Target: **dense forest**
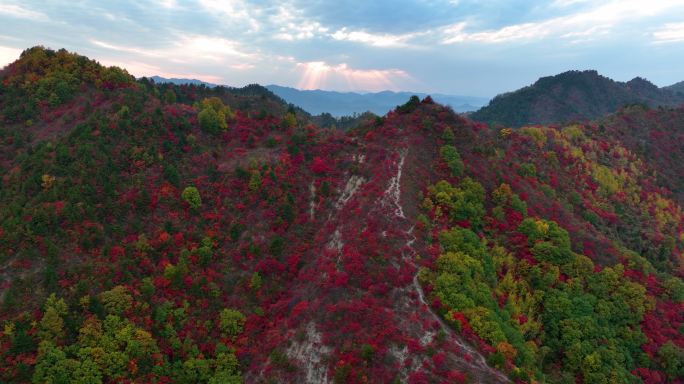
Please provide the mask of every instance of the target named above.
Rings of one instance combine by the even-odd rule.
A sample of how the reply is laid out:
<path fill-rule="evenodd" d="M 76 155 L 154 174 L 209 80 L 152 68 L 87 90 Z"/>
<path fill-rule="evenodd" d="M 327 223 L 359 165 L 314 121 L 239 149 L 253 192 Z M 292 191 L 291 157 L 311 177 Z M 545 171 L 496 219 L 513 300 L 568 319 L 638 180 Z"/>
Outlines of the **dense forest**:
<path fill-rule="evenodd" d="M 474 122 L 427 98 L 414 97 L 381 117 L 366 115 L 342 128 L 323 123 L 257 85 L 240 88 L 158 84 L 67 51 L 33 47 L 0 72 L 0 324 L 0 383 L 233 383 L 246 382 L 361 383 L 374 382 L 441 383 L 684 383 L 684 108 L 627 105 L 611 115 L 583 123 L 511 128 Z"/>

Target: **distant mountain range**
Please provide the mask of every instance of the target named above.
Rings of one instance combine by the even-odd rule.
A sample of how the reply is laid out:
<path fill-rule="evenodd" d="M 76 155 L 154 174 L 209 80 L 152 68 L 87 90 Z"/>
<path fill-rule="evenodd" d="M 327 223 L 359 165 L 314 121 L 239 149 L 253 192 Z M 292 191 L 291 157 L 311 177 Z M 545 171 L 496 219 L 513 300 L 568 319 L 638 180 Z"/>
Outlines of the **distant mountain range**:
<path fill-rule="evenodd" d="M 178 85 L 188 84 L 199 85 L 205 85 L 209 87 L 215 87 L 218 85 L 195 79 L 179 78 L 165 78 L 157 75 L 149 77 L 149 79 L 154 80 L 155 83 L 170 83 Z"/>
<path fill-rule="evenodd" d="M 515 91 L 498 95 L 485 106 L 487 98 L 480 97 L 434 94 L 430 95 L 436 102 L 451 106 L 455 112 L 470 112 L 471 119 L 489 123 L 496 123 L 512 127 L 592 120 L 614 112 L 625 105 L 640 104 L 651 106 L 676 106 L 684 103 L 684 81 L 665 87 L 659 88 L 645 79 L 637 77 L 627 82 L 615 81 L 592 70 L 580 71 L 572 70 L 554 76 L 542 77 L 533 84 Z M 316 90 L 303 90 L 276 85 L 263 87 L 288 103 L 294 104 L 313 115 L 328 113 L 335 117 L 357 115 L 368 111 L 381 116 L 397 106 L 403 104 L 414 94 L 422 98 L 427 97 L 425 93 L 398 92 L 386 91 L 374 93 L 363 93 Z M 154 77 L 150 78 L 157 83 L 192 84 L 214 87 L 218 85 L 192 79 Z"/>
<path fill-rule="evenodd" d="M 403 104 L 414 94 L 424 99 L 428 94 L 422 93 L 400 92 L 385 91 L 374 93 L 362 93 L 315 90 L 303 90 L 275 85 L 269 85 L 265 87 L 282 98 L 294 104 L 315 115 L 327 112 L 335 116 L 344 116 L 369 111 L 382 116 L 398 105 Z M 489 98 L 467 96 L 432 94 L 431 96 L 436 102 L 450 106 L 457 112 L 473 111 L 486 104 Z"/>
<path fill-rule="evenodd" d="M 374 93 L 366 93 L 344 92 L 317 90 L 302 90 L 276 85 L 267 85 L 266 88 L 287 102 L 295 105 L 314 115 L 328 113 L 336 117 L 360 114 L 369 111 L 378 115 L 384 115 L 398 105 L 404 104 L 413 94 L 423 98 L 429 95 L 424 93 L 401 92 L 386 91 Z M 485 105 L 489 99 L 482 97 L 465 96 L 438 94 L 431 94 L 432 98 L 439 103 L 450 106 L 457 112 L 464 112 L 473 111 Z M 151 79 L 158 83 L 171 83 L 179 85 L 184 84 L 205 85 L 209 87 L 214 87 L 218 85 L 194 79 L 172 78 L 165 78 L 158 76 L 152 76 Z"/>
<path fill-rule="evenodd" d="M 487 106 L 471 114 L 471 118 L 478 121 L 499 123 L 506 126 L 518 127 L 525 125 L 551 124 L 572 121 L 585 121 L 607 115 L 628 104 L 644 104 L 650 106 L 672 106 L 684 103 L 684 90 L 684 83 L 678 83 L 669 87 L 659 88 L 645 79 L 637 77 L 627 82 L 619 82 L 600 75 L 596 70 L 568 71 L 554 76 L 542 77 L 533 84 L 515 91 L 496 96 Z"/>

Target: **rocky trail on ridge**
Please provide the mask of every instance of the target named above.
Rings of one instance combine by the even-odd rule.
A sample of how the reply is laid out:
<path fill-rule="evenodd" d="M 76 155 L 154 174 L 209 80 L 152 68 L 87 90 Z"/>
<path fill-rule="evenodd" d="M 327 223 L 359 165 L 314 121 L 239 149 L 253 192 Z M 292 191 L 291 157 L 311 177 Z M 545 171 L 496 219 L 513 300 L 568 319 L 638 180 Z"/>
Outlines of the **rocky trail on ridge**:
<path fill-rule="evenodd" d="M 306 383 L 331 383 L 341 363 L 331 370 L 329 359 L 335 351 L 343 351 L 352 347 L 353 332 L 363 332 L 365 338 L 376 340 L 375 352 L 385 352 L 386 371 L 399 373 L 391 377 L 379 370 L 370 371 L 373 382 L 389 381 L 398 378 L 405 383 L 415 374 L 436 378 L 452 378 L 467 371 L 472 383 L 501 383 L 509 381 L 503 374 L 488 366 L 483 356 L 463 340 L 431 309 L 417 280 L 421 247 L 413 232 L 416 210 L 407 208 L 408 204 L 417 204 L 417 185 L 427 176 L 420 156 L 426 156 L 405 140 L 390 146 L 367 146 L 364 153 L 349 156 L 355 164 L 356 173 L 347 175 L 340 183 L 338 199 L 329 215 L 318 211 L 312 200 L 309 213 L 322 221 L 313 238 L 312 259 L 292 283 L 299 300 L 310 303 L 301 316 L 309 320 L 287 330 L 292 335 L 281 348 L 285 350 L 288 358 L 302 368 L 294 375 L 296 381 Z M 373 276 L 364 268 L 365 258 L 382 263 L 384 272 Z M 354 321 L 342 324 L 336 313 L 341 310 Z M 264 365 L 253 371 L 255 379 L 264 380 Z M 371 250 L 376 248 L 387 253 L 375 256 Z M 384 280 L 381 290 L 377 288 L 378 279 Z M 431 356 L 431 350 L 440 350 L 437 355 Z M 315 195 L 315 188 L 311 187 L 312 199 Z M 334 287 L 330 288 L 330 279 L 335 281 Z M 380 165 L 371 172 L 369 167 Z"/>

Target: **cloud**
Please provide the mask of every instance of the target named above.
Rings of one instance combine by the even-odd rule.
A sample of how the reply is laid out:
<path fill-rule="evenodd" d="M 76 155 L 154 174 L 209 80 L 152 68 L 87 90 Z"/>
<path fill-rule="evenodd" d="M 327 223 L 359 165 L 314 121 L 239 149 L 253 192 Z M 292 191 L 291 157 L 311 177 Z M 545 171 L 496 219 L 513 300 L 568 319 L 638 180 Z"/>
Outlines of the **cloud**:
<path fill-rule="evenodd" d="M 100 61 L 109 65 L 116 65 L 127 69 L 136 76 L 146 76 L 159 75 L 164 77 L 193 78 L 212 83 L 223 84 L 226 79 L 218 74 L 225 75 L 227 69 L 243 72 L 254 69 L 259 63 L 264 62 L 260 54 L 245 51 L 238 42 L 219 37 L 200 35 L 183 35 L 175 31 L 168 42 L 153 49 L 146 49 L 141 47 L 118 45 L 113 43 L 97 40 L 90 41 L 95 47 L 103 48 L 114 53 L 101 55 Z"/>
<path fill-rule="evenodd" d="M 656 31 L 652 35 L 656 43 L 663 43 L 684 42 L 684 21 L 679 23 L 669 23 L 664 25 L 664 27 Z"/>
<path fill-rule="evenodd" d="M 363 31 L 351 31 L 346 28 L 343 28 L 330 35 L 334 40 L 355 42 L 377 47 L 407 47 L 407 41 L 417 36 L 415 34 L 394 35 L 392 34 L 373 34 Z"/>
<path fill-rule="evenodd" d="M 301 76 L 297 86 L 301 89 L 323 89 L 344 85 L 346 89 L 355 90 L 373 91 L 388 90 L 399 90 L 399 85 L 396 80 L 406 80 L 411 78 L 405 71 L 398 69 L 358 69 L 350 68 L 345 62 L 337 65 L 331 65 L 321 61 L 312 62 L 297 63 L 296 68 L 301 72 Z"/>
<path fill-rule="evenodd" d="M 325 27 L 319 22 L 305 17 L 298 12 L 292 11 L 288 6 L 278 6 L 277 12 L 269 18 L 270 25 L 278 31 L 274 36 L 276 39 L 289 41 L 310 39 L 325 34 L 329 29 Z"/>
<path fill-rule="evenodd" d="M 593 0 L 555 0 L 552 4 L 552 6 L 561 7 L 567 7 L 572 6 L 578 4 L 583 4 L 591 2 Z"/>
<path fill-rule="evenodd" d="M 246 63 L 243 63 L 239 64 L 234 64 L 230 66 L 230 68 L 243 71 L 243 70 L 247 70 L 255 68 L 255 65 Z"/>
<path fill-rule="evenodd" d="M 36 21 L 44 21 L 49 20 L 45 14 L 29 9 L 23 7 L 15 4 L 0 4 L 0 14 L 5 15 L 16 18 L 33 20 Z"/>
<path fill-rule="evenodd" d="M 177 57 L 192 57 L 192 60 L 201 59 L 207 59 L 219 61 L 228 57 L 251 58 L 255 55 L 245 52 L 239 42 L 219 37 L 199 35 L 190 35 L 184 36 L 175 44 L 175 47 L 163 53 L 166 54 L 171 54 Z"/>
<path fill-rule="evenodd" d="M 460 22 L 444 29 L 445 38 L 441 43 L 448 44 L 467 42 L 496 43 L 514 40 L 540 38 L 550 33 L 546 28 L 545 23 L 527 23 L 508 26 L 497 30 L 471 33 L 465 32 L 466 22 Z"/>
<path fill-rule="evenodd" d="M 154 2 L 160 6 L 167 9 L 175 9 L 179 7 L 178 1 L 174 0 L 155 0 Z"/>
<path fill-rule="evenodd" d="M 131 46 L 124 46 L 97 40 L 90 40 L 93 45 L 111 50 L 139 55 L 154 58 L 163 58 L 177 62 L 189 62 L 205 60 L 218 61 L 222 61 L 228 58 L 236 58 L 245 59 L 256 58 L 255 54 L 245 52 L 239 42 L 234 41 L 219 37 L 200 35 L 186 35 L 178 34 L 172 43 L 165 46 L 153 49 L 147 49 Z"/>
<path fill-rule="evenodd" d="M 146 56 L 155 57 L 160 57 L 152 51 L 151 51 L 133 47 L 122 46 L 109 43 L 97 40 L 91 39 L 90 43 L 96 46 L 110 50 L 122 52 L 133 53 Z"/>
<path fill-rule="evenodd" d="M 198 5 L 211 15 L 225 23 L 230 23 L 241 26 L 243 25 L 249 28 L 244 32 L 253 33 L 258 32 L 261 28 L 261 23 L 258 21 L 262 15 L 261 8 L 244 0 L 199 0 Z"/>
<path fill-rule="evenodd" d="M 626 21 L 636 21 L 662 14 L 676 8 L 684 9 L 684 4 L 678 0 L 664 0 L 650 3 L 646 7 L 642 0 L 622 0 L 620 1 L 613 1 L 587 10 L 536 22 L 531 22 L 509 25 L 498 29 L 474 32 L 465 31 L 469 23 L 461 22 L 444 27 L 441 31 L 443 44 L 450 44 L 468 42 L 486 43 L 487 44 L 514 41 L 530 41 L 553 37 L 573 39 L 578 36 L 583 36 L 583 40 L 589 40 L 594 36 L 603 35 L 615 29 L 622 23 Z M 570 5 L 585 1 L 562 0 L 553 3 L 557 5 Z"/>
<path fill-rule="evenodd" d="M 428 29 L 451 22 L 460 16 L 461 10 L 457 2 L 446 0 L 377 0 L 373 1 L 347 0 L 334 2 L 318 0 L 282 0 L 275 3 L 285 3 L 287 8 L 294 10 L 305 18 L 314 19 L 334 31 L 340 30 L 344 27 L 351 31 L 363 31 L 376 34 L 403 34 Z M 463 3 L 469 3 L 474 0 L 464 0 Z M 275 0 L 264 0 L 264 2 L 272 2 Z M 465 8 L 471 5 L 466 4 Z"/>
<path fill-rule="evenodd" d="M 406 42 L 416 36 L 416 34 L 396 34 L 384 33 L 376 34 L 368 32 L 365 30 L 356 30 L 352 28 L 343 27 L 331 33 L 329 28 L 317 20 L 306 16 L 304 11 L 293 6 L 293 4 L 279 5 L 276 12 L 268 18 L 269 26 L 277 31 L 273 36 L 275 39 L 288 41 L 307 40 L 315 38 L 321 38 L 336 41 L 347 41 L 375 47 L 407 47 Z"/>

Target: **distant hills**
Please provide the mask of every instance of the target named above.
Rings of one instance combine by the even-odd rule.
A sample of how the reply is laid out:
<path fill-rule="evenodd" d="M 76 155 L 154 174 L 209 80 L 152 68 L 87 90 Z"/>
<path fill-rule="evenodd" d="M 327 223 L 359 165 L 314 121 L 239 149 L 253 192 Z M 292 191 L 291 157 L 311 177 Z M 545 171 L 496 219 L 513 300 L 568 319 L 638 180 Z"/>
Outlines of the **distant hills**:
<path fill-rule="evenodd" d="M 650 106 L 672 106 L 684 103 L 684 94 L 675 92 L 684 88 L 684 82 L 665 88 L 659 88 L 645 79 L 637 77 L 627 82 L 618 82 L 599 74 L 593 70 L 586 71 L 568 71 L 554 76 L 542 77 L 533 84 L 515 91 L 496 96 L 487 106 L 471 114 L 471 118 L 478 121 L 499 123 L 506 126 L 518 127 L 525 125 L 551 124 L 572 121 L 585 121 L 607 115 L 628 104 L 644 104 Z"/>
<path fill-rule="evenodd" d="M 217 85 L 193 79 L 181 79 L 175 78 L 169 79 L 157 76 L 144 79 L 138 79 L 143 83 L 148 83 L 151 79 L 162 93 L 173 92 L 175 101 L 181 103 L 192 103 L 198 97 L 210 94 L 219 96 L 231 108 L 238 109 L 260 115 L 268 114 L 279 115 L 292 111 L 298 117 L 309 119 L 311 115 L 302 109 L 289 103 L 259 84 L 250 84 L 243 87 L 234 87 Z"/>
<path fill-rule="evenodd" d="M 398 105 L 405 103 L 413 94 L 423 98 L 429 94 L 419 93 L 383 91 L 384 92 L 368 93 L 342 92 L 318 90 L 303 90 L 275 85 L 269 85 L 265 87 L 287 101 L 292 103 L 315 115 L 327 112 L 335 116 L 346 116 L 369 111 L 381 116 Z M 488 98 L 468 96 L 432 94 L 432 98 L 439 103 L 450 106 L 457 112 L 473 111 L 486 104 Z"/>
<path fill-rule="evenodd" d="M 313 115 L 328 113 L 335 117 L 350 116 L 370 111 L 375 114 L 382 116 L 397 106 L 403 104 L 414 94 L 424 99 L 428 94 L 422 93 L 384 91 L 373 93 L 366 93 L 344 92 L 317 90 L 302 90 L 276 85 L 267 85 L 267 89 L 287 102 L 300 107 Z M 431 94 L 432 98 L 437 102 L 450 106 L 457 112 L 464 112 L 473 111 L 485 105 L 489 99 L 482 97 L 436 94 Z M 218 85 L 195 79 L 173 78 L 166 78 L 158 76 L 149 77 L 156 83 L 171 83 L 177 85 L 187 84 L 202 85 L 209 87 L 214 87 Z"/>
<path fill-rule="evenodd" d="M 215 87 L 218 85 L 195 79 L 179 78 L 166 78 L 159 76 L 154 75 L 148 78 L 155 81 L 153 82 L 160 84 L 165 83 L 169 83 L 177 85 L 189 84 L 196 85 L 204 85 L 210 87 Z"/>
<path fill-rule="evenodd" d="M 669 86 L 663 88 L 672 91 L 676 93 L 684 94 L 684 81 L 681 81 L 679 82 Z"/>

